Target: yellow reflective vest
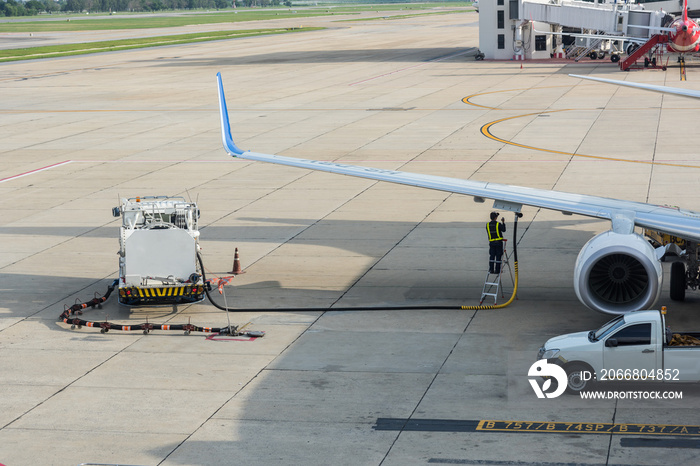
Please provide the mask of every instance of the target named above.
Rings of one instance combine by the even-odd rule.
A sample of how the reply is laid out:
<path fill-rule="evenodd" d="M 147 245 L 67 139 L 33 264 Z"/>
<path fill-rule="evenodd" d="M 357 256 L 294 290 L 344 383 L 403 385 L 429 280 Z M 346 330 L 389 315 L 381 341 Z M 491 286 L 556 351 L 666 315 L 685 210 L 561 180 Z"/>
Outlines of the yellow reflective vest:
<path fill-rule="evenodd" d="M 497 221 L 489 221 L 486 226 L 487 231 L 489 240 L 489 242 L 500 241 L 504 240 L 502 234 L 505 230 L 505 225 Z"/>

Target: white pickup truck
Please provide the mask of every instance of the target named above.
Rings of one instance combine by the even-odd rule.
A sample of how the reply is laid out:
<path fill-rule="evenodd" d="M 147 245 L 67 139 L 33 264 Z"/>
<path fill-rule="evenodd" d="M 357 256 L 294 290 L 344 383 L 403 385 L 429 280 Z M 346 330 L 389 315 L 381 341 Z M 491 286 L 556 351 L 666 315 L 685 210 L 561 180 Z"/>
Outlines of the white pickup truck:
<path fill-rule="evenodd" d="M 619 381 L 650 381 L 663 382 L 682 381 L 687 382 L 700 381 L 700 332 L 692 333 L 673 333 L 665 324 L 665 311 L 652 310 L 627 313 L 608 322 L 596 330 L 562 335 L 550 339 L 539 349 L 538 360 L 546 359 L 548 363 L 561 366 L 567 374 L 567 392 L 575 394 L 584 390 L 594 382 Z"/>

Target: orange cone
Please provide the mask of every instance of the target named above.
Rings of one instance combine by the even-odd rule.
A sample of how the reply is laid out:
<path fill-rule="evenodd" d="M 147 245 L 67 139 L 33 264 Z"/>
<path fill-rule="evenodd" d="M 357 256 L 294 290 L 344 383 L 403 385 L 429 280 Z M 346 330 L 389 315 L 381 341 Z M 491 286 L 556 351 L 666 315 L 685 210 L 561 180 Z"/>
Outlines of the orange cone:
<path fill-rule="evenodd" d="M 233 267 L 232 271 L 228 273 L 230 273 L 236 275 L 245 273 L 241 268 L 239 256 L 237 247 L 235 249 Z"/>

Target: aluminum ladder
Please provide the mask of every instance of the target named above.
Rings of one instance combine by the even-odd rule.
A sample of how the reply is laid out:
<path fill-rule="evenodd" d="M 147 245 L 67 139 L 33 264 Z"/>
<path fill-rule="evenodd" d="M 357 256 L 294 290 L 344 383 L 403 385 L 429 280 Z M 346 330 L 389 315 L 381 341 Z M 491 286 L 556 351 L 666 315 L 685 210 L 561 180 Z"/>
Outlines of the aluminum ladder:
<path fill-rule="evenodd" d="M 500 262 L 500 273 L 494 274 L 487 271 L 479 304 L 480 306 L 487 297 L 492 297 L 495 305 L 497 302 L 499 290 L 501 291 L 501 297 L 504 297 L 501 283 L 501 279 L 505 269 L 507 267 L 513 282 L 513 276 L 510 264 L 510 256 L 506 247 L 507 243 L 507 239 L 504 239 L 504 248 L 503 255 Z M 500 261 L 493 261 L 495 266 Z"/>

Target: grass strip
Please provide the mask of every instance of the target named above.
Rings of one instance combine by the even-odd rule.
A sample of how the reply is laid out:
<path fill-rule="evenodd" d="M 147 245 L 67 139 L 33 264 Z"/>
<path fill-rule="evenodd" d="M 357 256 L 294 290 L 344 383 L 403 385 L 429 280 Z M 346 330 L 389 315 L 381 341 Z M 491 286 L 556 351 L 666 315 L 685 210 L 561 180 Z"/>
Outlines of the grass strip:
<path fill-rule="evenodd" d="M 110 18 L 94 19 L 75 18 L 75 17 L 53 20 L 14 22 L 0 23 L 0 32 L 58 32 L 108 30 L 139 29 L 178 27 L 196 25 L 264 20 L 313 17 L 332 15 L 324 11 L 306 13 L 280 12 L 269 12 L 251 11 L 238 14 L 233 13 L 176 15 L 160 16 L 116 15 Z"/>
<path fill-rule="evenodd" d="M 259 8 L 228 10 L 206 13 L 179 12 L 169 11 L 162 15 L 149 15 L 121 13 L 105 18 L 94 18 L 84 15 L 53 15 L 57 19 L 48 19 L 45 15 L 43 20 L 31 21 L 11 21 L 0 23 L 0 32 L 56 32 L 131 29 L 164 28 L 208 24 L 264 20 L 329 16 L 343 14 L 358 14 L 364 11 L 386 11 L 435 9 L 441 7 L 459 7 L 468 5 L 468 3 L 429 3 L 427 4 L 401 4 L 334 7 L 323 8 L 319 7 L 263 11 Z"/>
<path fill-rule="evenodd" d="M 319 27 L 301 27 L 296 28 L 261 29 L 255 30 L 221 31 L 141 38 L 109 41 L 95 42 L 17 49 L 0 50 L 0 62 L 47 58 L 114 51 L 170 45 L 177 45 L 209 41 L 220 40 L 262 35 L 278 34 L 318 30 L 323 29 Z"/>
<path fill-rule="evenodd" d="M 338 20 L 335 22 L 348 22 L 361 21 L 384 20 L 394 20 L 415 17 L 433 15 L 443 15 L 459 13 L 467 13 L 473 10 L 466 10 L 462 11 L 458 10 L 453 11 L 449 11 L 427 12 L 423 13 L 401 14 L 396 14 L 388 16 L 374 17 L 362 18 L 358 18 L 342 20 Z"/>

